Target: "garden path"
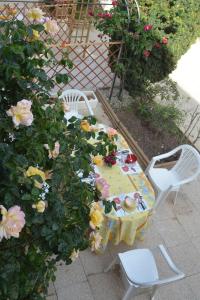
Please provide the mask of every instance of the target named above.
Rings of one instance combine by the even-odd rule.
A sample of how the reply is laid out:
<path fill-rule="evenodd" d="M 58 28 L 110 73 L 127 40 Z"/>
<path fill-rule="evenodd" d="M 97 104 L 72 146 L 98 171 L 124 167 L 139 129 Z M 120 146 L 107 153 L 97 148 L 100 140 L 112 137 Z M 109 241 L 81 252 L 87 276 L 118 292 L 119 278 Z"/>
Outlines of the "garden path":
<path fill-rule="evenodd" d="M 200 299 L 200 291 L 199 287 L 200 275 L 200 209 L 199 201 L 200 186 L 199 180 L 184 186 L 178 196 L 175 206 L 173 206 L 172 201 L 173 195 L 164 203 L 152 217 L 143 235 L 143 240 L 137 240 L 134 245 L 133 248 L 153 248 L 161 243 L 165 245 L 178 267 L 186 274 L 186 278 L 171 285 L 160 288 L 155 296 L 155 300 L 167 300 L 171 299 L 178 300 L 196 300 Z M 94 254 L 88 249 L 80 253 L 79 257 L 75 262 L 68 266 L 61 263 L 58 266 L 55 283 L 50 285 L 48 300 L 121 300 L 123 293 L 123 287 L 120 278 L 119 269 L 103 274 L 103 270 L 118 252 L 122 252 L 131 248 L 123 244 L 116 246 L 110 244 L 106 250 L 102 255 L 98 255 Z M 99 121 L 110 126 L 110 122 L 108 118 L 102 110 L 101 104 L 98 104 L 95 113 Z M 136 300 L 141 300 L 150 299 L 145 295 L 141 295 L 134 298 Z"/>

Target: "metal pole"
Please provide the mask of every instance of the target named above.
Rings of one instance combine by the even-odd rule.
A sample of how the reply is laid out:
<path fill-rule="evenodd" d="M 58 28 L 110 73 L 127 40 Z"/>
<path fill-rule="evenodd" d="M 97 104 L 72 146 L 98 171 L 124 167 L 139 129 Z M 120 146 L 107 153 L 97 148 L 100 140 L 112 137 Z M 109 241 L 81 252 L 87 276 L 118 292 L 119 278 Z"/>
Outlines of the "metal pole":
<path fill-rule="evenodd" d="M 117 75 L 115 71 L 114 76 L 110 92 L 109 96 L 109 100 L 111 100 L 112 96 L 115 83 Z M 120 44 L 120 49 L 118 55 L 116 64 L 118 64 L 121 57 L 122 50 L 123 46 L 123 43 Z"/>

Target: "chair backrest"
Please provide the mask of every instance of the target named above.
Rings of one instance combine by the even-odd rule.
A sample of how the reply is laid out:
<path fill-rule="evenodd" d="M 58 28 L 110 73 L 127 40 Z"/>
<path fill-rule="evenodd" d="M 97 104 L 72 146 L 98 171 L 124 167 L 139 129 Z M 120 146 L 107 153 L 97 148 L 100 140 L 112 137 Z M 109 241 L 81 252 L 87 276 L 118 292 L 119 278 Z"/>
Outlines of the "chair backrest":
<path fill-rule="evenodd" d="M 194 180 L 199 174 L 200 172 L 200 155 L 198 151 L 193 147 L 189 145 L 182 145 L 173 150 L 177 152 L 181 151 L 180 157 L 175 165 L 172 169 L 172 171 L 176 173 L 177 177 L 181 180 L 187 180 L 187 182 Z"/>
<path fill-rule="evenodd" d="M 72 111 L 78 112 L 78 104 L 81 100 L 81 99 L 86 102 L 86 103 L 88 107 L 88 100 L 85 94 L 79 90 L 73 89 L 68 89 L 70 90 L 66 90 L 60 95 L 59 99 L 64 100 L 69 106 Z"/>

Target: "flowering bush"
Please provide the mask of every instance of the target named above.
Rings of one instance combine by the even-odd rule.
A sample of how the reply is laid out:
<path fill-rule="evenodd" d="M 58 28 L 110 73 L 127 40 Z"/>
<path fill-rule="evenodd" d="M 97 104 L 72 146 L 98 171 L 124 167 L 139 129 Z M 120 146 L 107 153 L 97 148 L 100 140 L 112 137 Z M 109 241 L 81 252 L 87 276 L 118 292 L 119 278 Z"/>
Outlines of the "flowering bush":
<path fill-rule="evenodd" d="M 27 13 L 30 20 L 30 25 L 11 17 L 0 21 L 0 37 L 1 41 L 0 56 L 1 65 L 0 73 L 0 196 L 0 300 L 6 300 L 26 299 L 37 300 L 44 299 L 47 292 L 48 282 L 55 279 L 54 273 L 56 261 L 62 260 L 69 264 L 77 258 L 80 251 L 88 247 L 90 240 L 93 249 L 100 245 L 101 237 L 92 232 L 90 227 L 95 228 L 100 225 L 103 216 L 99 213 L 92 211 L 93 201 L 98 201 L 100 192 L 96 189 L 95 185 L 90 185 L 82 179 L 87 178 L 92 170 L 92 157 L 104 156 L 115 150 L 114 139 L 103 132 L 98 133 L 91 129 L 97 121 L 92 117 L 86 118 L 82 121 L 73 117 L 68 121 L 64 120 L 64 106 L 59 100 L 52 104 L 49 98 L 49 92 L 56 82 L 67 82 L 68 78 L 67 74 L 57 74 L 54 79 L 49 79 L 44 69 L 54 62 L 54 56 L 49 44 L 50 40 L 48 33 L 53 34 L 58 30 L 55 21 L 45 19 L 44 14 L 40 9 L 33 9 Z M 64 52 L 60 65 L 71 65 Z M 94 143 L 89 143 L 89 138 L 96 138 Z M 41 35 L 47 35 L 45 40 L 40 39 Z"/>
<path fill-rule="evenodd" d="M 115 58 L 112 54 L 110 59 L 114 66 L 115 70 L 119 76 L 123 78 L 126 88 L 134 94 L 141 93 L 149 82 L 156 82 L 165 78 L 175 67 L 177 61 L 180 57 L 195 40 L 200 35 L 199 17 L 200 3 L 192 0 L 177 0 L 171 1 L 165 0 L 161 1 L 147 0 L 139 0 L 141 16 L 140 22 L 138 22 L 138 16 L 134 1 L 132 6 L 129 1 L 130 21 L 129 23 L 126 7 L 123 0 L 118 0 L 109 12 L 109 19 L 106 15 L 106 12 L 99 9 L 93 12 L 96 26 L 101 32 L 101 37 L 108 35 L 112 41 L 118 41 L 122 40 L 124 43 L 120 64 L 116 65 L 117 53 Z M 117 45 L 111 45 L 111 53 L 115 52 Z"/>

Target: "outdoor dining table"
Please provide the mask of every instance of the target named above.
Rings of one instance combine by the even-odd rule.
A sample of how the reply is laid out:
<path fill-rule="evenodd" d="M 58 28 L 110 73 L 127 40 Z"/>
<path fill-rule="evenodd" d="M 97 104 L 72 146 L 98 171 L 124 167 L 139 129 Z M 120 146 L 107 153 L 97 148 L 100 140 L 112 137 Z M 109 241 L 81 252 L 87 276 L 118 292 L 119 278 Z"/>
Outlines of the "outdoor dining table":
<path fill-rule="evenodd" d="M 121 134 L 118 132 L 118 137 L 116 142 L 117 146 L 117 157 L 116 164 L 111 167 L 104 165 L 100 167 L 95 166 L 95 173 L 99 176 L 106 180 L 109 185 L 109 197 L 105 200 L 114 201 L 116 205 L 116 209 L 113 208 L 107 215 L 104 211 L 104 219 L 99 229 L 99 232 L 102 238 L 100 252 L 104 251 L 109 241 L 111 241 L 116 245 L 122 241 L 129 245 L 133 245 L 136 236 L 144 227 L 152 211 L 152 209 L 155 203 L 155 196 L 153 188 L 145 175 L 138 161 L 132 164 L 128 164 L 125 162 L 127 155 L 132 153 L 127 143 Z M 124 201 L 126 197 L 136 200 L 137 205 L 133 211 L 127 210 L 124 204 Z M 102 125 L 101 129 L 105 131 L 108 130 L 106 126 Z"/>

